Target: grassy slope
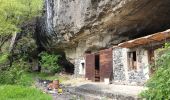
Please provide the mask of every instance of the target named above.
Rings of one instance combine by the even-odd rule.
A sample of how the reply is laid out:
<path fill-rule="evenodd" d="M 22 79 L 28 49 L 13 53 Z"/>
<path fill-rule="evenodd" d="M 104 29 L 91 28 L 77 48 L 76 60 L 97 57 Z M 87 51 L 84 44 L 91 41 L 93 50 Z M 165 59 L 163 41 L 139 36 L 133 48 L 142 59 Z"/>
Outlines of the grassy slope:
<path fill-rule="evenodd" d="M 37 78 L 50 80 L 59 79 L 61 83 L 62 82 L 68 79 L 69 78 L 65 77 L 51 75 L 40 73 L 26 73 L 24 74 L 23 74 L 21 79 L 16 82 L 19 84 L 15 85 L 0 85 L 0 100 L 51 100 L 51 97 L 48 95 L 43 93 L 39 90 L 35 88 L 31 87 L 34 86 L 35 81 Z"/>
<path fill-rule="evenodd" d="M 18 85 L 28 86 L 32 86 L 34 83 L 36 79 L 52 80 L 58 79 L 61 83 L 62 82 L 68 80 L 68 77 L 64 76 L 54 75 L 50 75 L 42 73 L 25 73 L 25 75 L 24 73 L 19 81 L 18 79 L 18 83 L 17 81 Z"/>
<path fill-rule="evenodd" d="M 23 79 L 24 81 L 33 82 L 37 79 L 51 80 L 53 80 L 57 79 L 61 82 L 65 81 L 69 79 L 67 76 L 53 75 L 51 75 L 43 73 L 26 73 L 23 75 Z"/>
<path fill-rule="evenodd" d="M 52 100 L 52 97 L 48 95 L 43 93 L 39 90 L 31 87 L 26 87 L 14 85 L 2 85 L 4 86 L 0 86 L 0 99 L 3 100 Z"/>

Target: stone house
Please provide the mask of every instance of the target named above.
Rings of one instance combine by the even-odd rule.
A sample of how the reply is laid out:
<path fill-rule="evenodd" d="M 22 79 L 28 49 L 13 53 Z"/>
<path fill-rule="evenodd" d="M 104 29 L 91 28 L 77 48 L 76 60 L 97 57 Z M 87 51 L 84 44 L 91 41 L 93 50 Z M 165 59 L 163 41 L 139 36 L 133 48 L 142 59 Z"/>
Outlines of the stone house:
<path fill-rule="evenodd" d="M 169 41 L 170 35 L 170 30 L 168 30 L 163 32 L 159 32 L 154 34 L 142 37 L 132 40 L 124 42 L 110 48 L 101 50 L 96 52 L 91 52 L 85 53 L 83 57 L 79 57 L 81 58 L 75 60 L 75 75 L 78 77 L 83 77 L 89 80 L 96 82 L 101 82 L 105 81 L 109 79 L 109 81 L 115 84 L 137 85 L 142 85 L 148 80 L 150 76 L 154 71 L 150 66 L 151 65 L 155 63 L 154 61 L 156 58 L 157 54 L 156 52 L 158 48 L 162 47 L 165 42 Z"/>

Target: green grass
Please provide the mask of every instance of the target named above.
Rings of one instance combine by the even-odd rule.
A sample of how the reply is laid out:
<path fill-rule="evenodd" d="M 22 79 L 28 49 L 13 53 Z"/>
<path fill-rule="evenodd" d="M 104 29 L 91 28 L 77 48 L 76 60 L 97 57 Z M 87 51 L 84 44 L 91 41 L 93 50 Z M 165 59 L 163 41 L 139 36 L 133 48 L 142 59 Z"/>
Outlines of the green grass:
<path fill-rule="evenodd" d="M 10 85 L 4 84 L 0 84 L 0 100 L 52 100 L 52 97 L 50 95 L 42 93 L 43 92 L 35 88 L 33 88 L 34 86 L 35 81 L 39 78 L 39 79 L 43 79 L 52 80 L 57 79 L 61 81 L 59 82 L 62 82 L 68 80 L 68 77 L 64 76 L 56 75 L 50 75 L 42 73 L 23 73 L 20 78 L 16 80 L 18 82 L 16 82 L 17 84 Z"/>
<path fill-rule="evenodd" d="M 25 78 L 27 82 L 28 79 L 29 82 L 35 81 L 33 80 L 38 79 L 51 80 L 56 80 L 57 79 L 61 82 L 68 80 L 69 78 L 65 76 L 56 75 L 52 75 L 44 73 L 25 73 L 25 77 L 26 76 Z M 27 77 L 28 78 L 26 78 L 26 77 Z M 32 80 L 33 81 L 31 81 L 31 80 Z"/>
<path fill-rule="evenodd" d="M 35 82 L 36 79 L 53 80 L 57 79 L 61 82 L 68 80 L 69 78 L 65 76 L 55 75 L 51 75 L 43 73 L 25 73 L 20 77 L 22 78 L 18 80 L 17 85 L 28 86 L 32 86 Z"/>
<path fill-rule="evenodd" d="M 28 73 L 24 73 L 23 75 L 22 73 L 21 79 L 18 80 L 17 85 L 28 86 L 32 86 L 35 82 L 34 76 L 32 74 Z"/>
<path fill-rule="evenodd" d="M 39 90 L 35 88 L 31 87 L 27 87 L 14 85 L 4 85 L 0 86 L 0 100 L 52 100 L 52 97 L 49 95 L 45 94 Z"/>

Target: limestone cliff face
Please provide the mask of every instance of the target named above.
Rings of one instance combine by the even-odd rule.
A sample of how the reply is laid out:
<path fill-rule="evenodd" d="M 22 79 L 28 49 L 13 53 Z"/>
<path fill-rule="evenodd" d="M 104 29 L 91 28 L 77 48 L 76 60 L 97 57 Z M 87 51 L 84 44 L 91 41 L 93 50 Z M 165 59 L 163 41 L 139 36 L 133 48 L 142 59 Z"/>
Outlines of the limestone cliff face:
<path fill-rule="evenodd" d="M 164 30 L 170 27 L 170 0 L 45 0 L 46 6 L 46 27 L 48 31 L 47 34 L 50 38 L 49 37 L 50 44 L 53 48 L 62 50 L 66 53 L 67 57 L 73 59 L 80 56 L 83 56 L 84 52 L 89 51 L 95 52 L 100 49 L 107 48 L 117 44 L 123 41 L 154 33 L 155 32 Z"/>

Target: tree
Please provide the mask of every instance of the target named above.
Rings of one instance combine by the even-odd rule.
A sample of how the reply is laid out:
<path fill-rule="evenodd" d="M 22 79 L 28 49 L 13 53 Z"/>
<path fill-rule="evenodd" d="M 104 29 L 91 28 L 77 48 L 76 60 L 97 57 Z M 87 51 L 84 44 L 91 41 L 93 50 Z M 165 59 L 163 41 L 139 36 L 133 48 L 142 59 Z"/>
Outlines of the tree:
<path fill-rule="evenodd" d="M 6 41 L 11 35 L 20 31 L 20 27 L 23 22 L 28 20 L 32 18 L 40 15 L 41 13 L 43 2 L 43 0 L 0 0 L 0 31 L 0 46 L 1 48 L 4 43 L 4 41 Z"/>
<path fill-rule="evenodd" d="M 18 33 L 20 33 L 22 25 L 26 22 L 34 17 L 41 15 L 41 11 L 43 6 L 43 0 L 0 0 L 0 83 L 8 83 L 12 84 L 14 83 L 18 83 L 17 80 L 21 77 L 24 70 L 22 69 L 26 69 L 30 67 L 30 64 L 28 64 L 28 60 L 26 59 L 25 55 L 22 55 L 22 53 L 15 54 L 15 57 L 11 52 L 7 51 L 12 46 L 10 45 L 9 47 L 10 42 L 13 44 L 15 43 L 15 39 L 12 38 Z M 28 41 L 30 38 L 27 40 L 26 39 L 22 37 L 23 38 L 18 41 L 17 40 L 19 48 L 22 45 L 26 46 L 30 47 L 28 46 L 34 47 L 30 44 L 32 44 L 32 41 Z M 4 49 L 4 47 L 8 49 L 3 50 L 1 50 L 2 48 Z M 32 48 L 28 50 L 31 51 Z M 10 41 L 12 39 L 11 38 L 14 40 Z M 14 60 L 12 59 L 15 58 Z"/>

